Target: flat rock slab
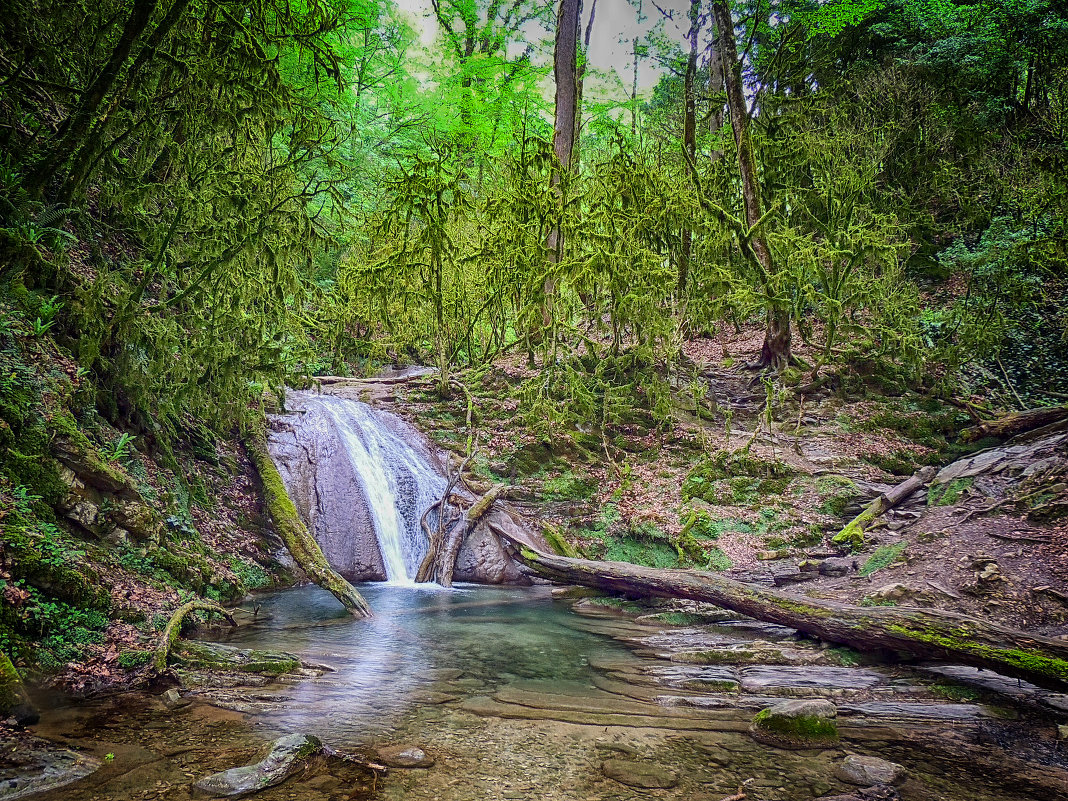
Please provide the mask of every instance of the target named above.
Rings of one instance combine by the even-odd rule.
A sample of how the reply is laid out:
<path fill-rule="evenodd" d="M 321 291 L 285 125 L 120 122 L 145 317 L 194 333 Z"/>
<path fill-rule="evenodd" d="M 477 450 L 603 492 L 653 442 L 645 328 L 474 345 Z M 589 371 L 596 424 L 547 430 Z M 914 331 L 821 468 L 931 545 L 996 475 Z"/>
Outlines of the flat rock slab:
<path fill-rule="evenodd" d="M 1000 675 L 991 671 L 967 666 L 941 665 L 925 665 L 922 670 L 1016 699 L 1029 702 L 1061 712 L 1068 712 L 1068 695 L 1047 690 L 1025 681 Z"/>
<path fill-rule="evenodd" d="M 263 760 L 252 765 L 233 768 L 209 776 L 195 783 L 196 788 L 217 797 L 233 797 L 249 794 L 281 783 L 304 767 L 308 759 L 322 752 L 322 743 L 316 737 L 300 734 L 283 736 L 273 742 L 270 750 Z"/>
<path fill-rule="evenodd" d="M 740 678 L 742 689 L 748 692 L 764 692 L 776 688 L 826 690 L 863 690 L 887 683 L 887 677 L 878 672 L 860 668 L 808 666 L 753 666 L 740 669 Z"/>
<path fill-rule="evenodd" d="M 92 774 L 102 765 L 96 758 L 67 749 L 58 747 L 52 743 L 20 732 L 9 740 L 5 737 L 0 739 L 0 746 L 7 752 L 6 761 L 14 764 L 8 766 L 0 783 L 0 801 L 12 801 L 59 788 Z"/>
<path fill-rule="evenodd" d="M 969 704 L 932 704 L 901 702 L 866 702 L 853 704 L 843 704 L 839 706 L 840 713 L 847 716 L 854 716 L 911 720 L 966 721 L 982 718 L 994 718 L 1003 716 L 981 705 Z"/>
<path fill-rule="evenodd" d="M 642 789 L 666 789 L 676 787 L 679 781 L 677 774 L 665 768 L 651 763 L 617 759 L 610 759 L 603 762 L 601 768 L 603 775 L 627 786 Z"/>

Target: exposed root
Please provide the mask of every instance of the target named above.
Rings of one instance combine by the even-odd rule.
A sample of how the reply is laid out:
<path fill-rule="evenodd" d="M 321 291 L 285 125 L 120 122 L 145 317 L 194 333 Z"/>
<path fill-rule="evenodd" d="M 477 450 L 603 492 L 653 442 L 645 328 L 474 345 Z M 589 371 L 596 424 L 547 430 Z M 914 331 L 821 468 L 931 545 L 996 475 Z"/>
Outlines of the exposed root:
<path fill-rule="evenodd" d="M 180 634 L 182 623 L 189 614 L 195 611 L 203 611 L 220 615 L 232 626 L 237 625 L 232 615 L 215 602 L 203 600 L 194 600 L 186 603 L 179 607 L 170 618 L 159 639 L 153 661 L 153 667 L 156 673 L 162 673 L 166 671 L 170 653 Z"/>

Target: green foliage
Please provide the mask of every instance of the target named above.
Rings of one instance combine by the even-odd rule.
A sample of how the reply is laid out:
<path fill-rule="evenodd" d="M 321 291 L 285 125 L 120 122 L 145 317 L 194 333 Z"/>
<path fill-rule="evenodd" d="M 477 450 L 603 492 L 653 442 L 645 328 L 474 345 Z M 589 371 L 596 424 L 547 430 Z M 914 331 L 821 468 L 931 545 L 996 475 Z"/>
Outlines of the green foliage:
<path fill-rule="evenodd" d="M 967 489 L 971 487 L 974 482 L 974 478 L 968 477 L 953 480 L 942 484 L 933 484 L 928 488 L 927 501 L 929 506 L 949 506 L 954 504 L 960 499 Z"/>
<path fill-rule="evenodd" d="M 902 541 L 894 544 L 883 545 L 876 549 L 861 567 L 858 572 L 859 577 L 867 577 L 901 560 L 908 546 L 907 542 Z"/>

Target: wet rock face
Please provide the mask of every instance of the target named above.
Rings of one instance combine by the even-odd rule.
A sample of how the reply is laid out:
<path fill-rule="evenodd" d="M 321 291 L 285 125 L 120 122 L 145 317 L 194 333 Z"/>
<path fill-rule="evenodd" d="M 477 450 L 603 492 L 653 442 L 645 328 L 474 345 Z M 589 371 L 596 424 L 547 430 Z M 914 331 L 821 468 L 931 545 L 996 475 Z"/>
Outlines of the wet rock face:
<path fill-rule="evenodd" d="M 308 759 L 321 753 L 323 749 L 322 743 L 315 737 L 299 734 L 281 737 L 273 743 L 270 750 L 263 760 L 252 765 L 234 768 L 211 775 L 195 783 L 197 789 L 216 797 L 234 797 L 249 794 L 279 784 L 304 767 Z"/>
<path fill-rule="evenodd" d="M 268 439 L 269 452 L 298 511 L 319 544 L 329 564 L 348 580 L 386 580 L 386 572 L 376 539 L 370 509 L 355 470 L 348 458 L 338 432 L 325 415 L 315 411 L 306 411 L 300 414 L 285 416 L 280 429 L 272 432 Z"/>

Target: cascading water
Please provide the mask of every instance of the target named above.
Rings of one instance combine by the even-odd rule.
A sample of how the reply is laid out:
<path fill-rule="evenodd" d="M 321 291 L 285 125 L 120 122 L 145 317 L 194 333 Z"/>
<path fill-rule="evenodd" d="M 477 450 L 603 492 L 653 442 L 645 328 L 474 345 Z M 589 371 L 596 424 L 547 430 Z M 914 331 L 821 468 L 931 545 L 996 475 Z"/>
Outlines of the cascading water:
<path fill-rule="evenodd" d="M 425 535 L 420 526 L 420 517 L 444 492 L 446 481 L 410 445 L 377 418 L 374 411 L 364 403 L 331 396 L 319 396 L 315 401 L 334 422 L 341 435 L 349 459 L 359 478 L 369 504 L 377 540 L 389 583 L 411 585 L 426 548 Z"/>
<path fill-rule="evenodd" d="M 269 439 L 270 452 L 294 501 L 334 568 L 352 580 L 384 579 L 393 584 L 411 585 L 428 545 L 420 524 L 421 516 L 444 492 L 446 481 L 432 463 L 434 457 L 420 435 L 400 419 L 355 400 L 305 391 L 288 393 L 287 406 L 295 413 L 275 418 L 276 427 Z"/>

